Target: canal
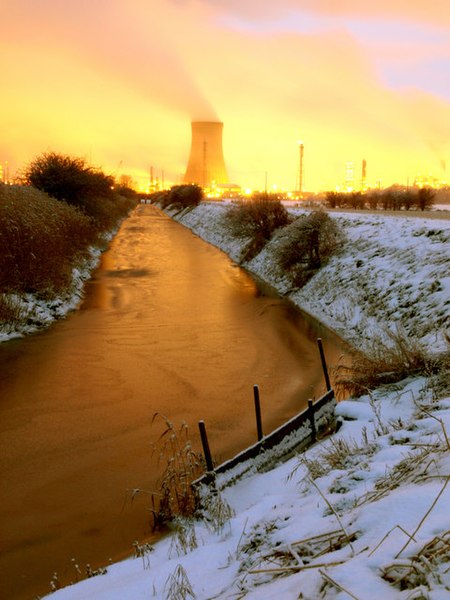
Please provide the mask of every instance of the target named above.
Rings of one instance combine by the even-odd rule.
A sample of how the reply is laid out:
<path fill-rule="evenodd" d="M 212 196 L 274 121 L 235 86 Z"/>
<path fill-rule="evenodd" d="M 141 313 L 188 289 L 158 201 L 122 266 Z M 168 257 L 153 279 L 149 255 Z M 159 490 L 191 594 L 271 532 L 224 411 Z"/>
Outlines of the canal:
<path fill-rule="evenodd" d="M 62 583 L 79 578 L 75 564 L 84 572 L 86 565 L 105 565 L 131 551 L 133 541 L 150 537 L 149 495 L 142 493 L 131 502 L 131 489 L 154 490 L 159 470 L 151 448 L 161 431 L 161 424 L 151 424 L 154 413 L 162 413 L 177 426 L 186 421 L 194 446 L 199 447 L 197 423 L 202 418 L 207 426 L 211 449 L 216 462 L 227 458 L 256 440 L 253 410 L 253 383 L 260 387 L 264 427 L 266 433 L 303 408 L 308 398 L 320 396 L 325 390 L 315 338 L 322 337 L 329 363 L 335 363 L 342 349 L 338 338 L 259 284 L 220 251 L 206 243 L 150 205 L 140 205 L 124 223 L 89 284 L 81 307 L 45 332 L 0 345 L 0 552 L 0 598 L 30 600 L 49 591 L 54 571 Z"/>

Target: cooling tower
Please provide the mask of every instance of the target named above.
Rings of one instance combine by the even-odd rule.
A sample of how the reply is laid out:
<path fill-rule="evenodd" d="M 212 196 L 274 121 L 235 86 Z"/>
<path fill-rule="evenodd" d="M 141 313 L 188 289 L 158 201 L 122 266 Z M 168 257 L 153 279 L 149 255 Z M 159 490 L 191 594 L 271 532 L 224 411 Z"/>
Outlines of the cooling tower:
<path fill-rule="evenodd" d="M 184 179 L 184 183 L 194 183 L 204 187 L 210 187 L 214 184 L 221 184 L 228 183 L 228 179 L 223 155 L 222 142 L 223 122 L 201 121 L 195 121 L 191 123 L 192 131 L 192 137 L 190 154 L 186 172 Z"/>

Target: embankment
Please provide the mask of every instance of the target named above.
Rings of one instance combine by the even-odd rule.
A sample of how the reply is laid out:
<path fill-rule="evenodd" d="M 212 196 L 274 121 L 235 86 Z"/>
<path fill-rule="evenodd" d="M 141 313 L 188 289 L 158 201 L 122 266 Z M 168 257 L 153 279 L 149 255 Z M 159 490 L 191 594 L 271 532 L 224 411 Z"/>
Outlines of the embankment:
<path fill-rule="evenodd" d="M 277 247 L 283 232 L 279 231 L 258 255 L 250 261 L 242 263 L 239 258 L 248 241 L 233 239 L 222 218 L 228 205 L 216 203 L 203 203 L 196 207 L 179 212 L 168 210 L 168 214 L 208 242 L 220 248 L 234 260 L 285 295 L 302 310 L 310 314 L 326 325 L 355 347 L 362 349 L 369 347 L 374 338 L 385 335 L 386 330 L 400 330 L 424 345 L 433 353 L 444 349 L 450 326 L 450 221 L 443 219 L 414 219 L 383 215 L 343 213 L 331 215 L 345 232 L 346 240 L 339 252 L 301 289 L 294 288 L 288 274 L 281 271 L 277 263 Z M 301 209 L 291 209 L 292 214 L 301 214 Z"/>

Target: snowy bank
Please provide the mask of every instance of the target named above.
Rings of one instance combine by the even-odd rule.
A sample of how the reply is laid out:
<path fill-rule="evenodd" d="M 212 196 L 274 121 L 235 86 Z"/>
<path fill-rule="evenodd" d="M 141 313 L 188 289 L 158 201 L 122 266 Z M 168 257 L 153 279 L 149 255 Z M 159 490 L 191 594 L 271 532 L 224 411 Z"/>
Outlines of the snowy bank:
<path fill-rule="evenodd" d="M 352 345 L 362 349 L 369 347 L 374 336 L 382 336 L 387 327 L 402 329 L 413 338 L 421 342 L 432 352 L 441 351 L 445 346 L 445 332 L 450 333 L 450 221 L 443 219 L 427 219 L 368 214 L 334 213 L 332 217 L 344 231 L 346 239 L 340 252 L 329 261 L 301 290 L 292 288 L 289 277 L 280 270 L 275 259 L 278 245 L 283 235 L 282 228 L 254 259 L 241 265 L 285 295 L 300 308 L 331 328 Z M 194 209 L 170 214 L 197 235 L 226 252 L 235 262 L 239 260 L 247 240 L 237 240 L 231 236 L 223 220 L 226 204 L 203 203 Z M 292 214 L 301 214 L 301 209 L 289 209 Z"/>
<path fill-rule="evenodd" d="M 71 285 L 65 290 L 59 293 L 50 299 L 37 293 L 11 294 L 5 294 L 19 309 L 21 313 L 19 322 L 14 323 L 0 323 L 0 343 L 13 339 L 26 336 L 49 327 L 56 321 L 66 316 L 72 311 L 78 308 L 84 296 L 85 286 L 92 276 L 93 271 L 98 267 L 102 253 L 118 231 L 118 227 L 102 236 L 102 247 L 92 246 L 87 249 L 86 257 L 82 258 L 72 270 Z"/>
<path fill-rule="evenodd" d="M 450 501 L 450 448 L 445 433 L 450 430 L 450 397 L 437 400 L 429 383 L 423 379 L 415 379 L 376 392 L 357 401 L 349 400 L 338 404 L 337 413 L 345 421 L 339 433 L 271 471 L 250 476 L 217 494 L 206 496 L 203 518 L 195 521 L 180 521 L 174 533 L 154 546 L 136 545 L 137 556 L 108 567 L 106 573 L 55 592 L 50 598 L 57 600 L 100 600 L 194 598 L 198 600 L 231 598 L 291 600 L 346 599 L 350 597 L 361 600 L 423 598 L 442 600 L 448 597 L 450 586 L 450 518 L 447 508 Z"/>
<path fill-rule="evenodd" d="M 339 402 L 335 411 L 343 424 L 337 434 L 269 471 L 251 474 L 214 495 L 205 491 L 201 519 L 177 521 L 173 534 L 151 547 L 143 543 L 135 545 L 136 557 L 108 566 L 107 572 L 53 593 L 52 600 L 134 600 L 187 598 L 206 599 L 346 600 L 350 597 L 360 600 L 447 599 L 450 592 L 450 441 L 450 398 L 442 376 L 439 380 L 419 377 L 381 388 L 361 398 Z M 302 291 L 289 291 L 289 282 L 276 270 L 269 247 L 246 266 L 356 344 L 380 329 L 391 317 L 433 349 L 438 334 L 437 317 L 448 306 L 449 276 L 445 263 L 449 257 L 444 242 L 449 232 L 448 224 L 347 215 L 338 217 L 347 231 L 348 240 L 339 257 L 332 260 Z M 238 261 L 242 247 L 219 225 L 223 206 L 206 204 L 175 217 Z M 413 302 L 414 313 L 405 305 Z M 370 294 L 381 298 L 373 303 Z"/>

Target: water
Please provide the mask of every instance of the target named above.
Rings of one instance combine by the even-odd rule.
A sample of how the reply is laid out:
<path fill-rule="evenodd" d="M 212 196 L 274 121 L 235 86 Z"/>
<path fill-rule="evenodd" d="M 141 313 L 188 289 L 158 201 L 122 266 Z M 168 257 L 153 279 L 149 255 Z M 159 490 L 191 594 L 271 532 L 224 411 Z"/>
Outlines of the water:
<path fill-rule="evenodd" d="M 82 308 L 44 333 L 0 345 L 0 453 L 1 483 L 0 506 L 0 598 L 22 600 L 46 593 L 55 570 L 63 583 L 77 578 L 74 560 L 83 572 L 86 564 L 100 565 L 129 553 L 133 542 L 150 536 L 149 496 L 141 493 L 132 503 L 129 489 L 154 490 L 158 468 L 152 456 L 152 444 L 163 429 L 161 424 L 152 424 L 152 416 L 159 411 L 178 425 L 186 420 L 193 442 L 199 445 L 197 420 L 205 419 L 212 453 L 217 461 L 225 459 L 256 440 L 253 406 L 253 383 L 260 385 L 264 430 L 268 432 L 301 409 L 308 398 L 320 396 L 325 390 L 315 338 L 322 337 L 329 362 L 334 363 L 341 350 L 339 340 L 257 283 L 221 253 L 152 207 L 141 205 L 123 225 L 89 286 Z"/>

